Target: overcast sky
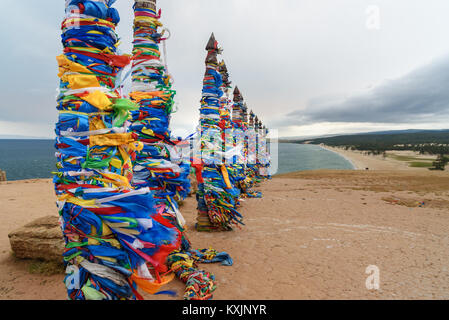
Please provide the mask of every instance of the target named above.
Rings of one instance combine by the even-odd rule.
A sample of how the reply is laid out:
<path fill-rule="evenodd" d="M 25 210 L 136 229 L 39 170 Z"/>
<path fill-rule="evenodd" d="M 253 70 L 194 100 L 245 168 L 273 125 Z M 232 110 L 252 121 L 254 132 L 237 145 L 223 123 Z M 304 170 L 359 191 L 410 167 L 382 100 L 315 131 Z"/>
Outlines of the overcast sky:
<path fill-rule="evenodd" d="M 184 136 L 193 130 L 198 121 L 206 43 L 212 30 L 224 51 L 222 58 L 226 61 L 232 82 L 238 85 L 249 106 L 269 127 L 279 130 L 281 136 L 300 136 L 393 129 L 426 128 L 449 128 L 449 42 L 447 37 L 449 28 L 449 1 L 444 0 L 236 0 L 157 0 L 163 11 L 162 21 L 173 35 L 167 43 L 168 68 L 176 82 L 178 112 L 173 115 L 172 128 L 175 133 Z M 0 135 L 17 135 L 53 137 L 53 127 L 56 120 L 55 99 L 58 82 L 55 56 L 61 53 L 60 26 L 64 11 L 64 0 L 1 0 L 0 5 L 2 15 L 0 32 L 2 47 L 0 54 L 2 65 L 0 100 Z M 118 0 L 115 7 L 119 10 L 122 20 L 117 31 L 122 39 L 121 50 L 128 54 L 131 49 L 133 12 L 131 0 Z"/>

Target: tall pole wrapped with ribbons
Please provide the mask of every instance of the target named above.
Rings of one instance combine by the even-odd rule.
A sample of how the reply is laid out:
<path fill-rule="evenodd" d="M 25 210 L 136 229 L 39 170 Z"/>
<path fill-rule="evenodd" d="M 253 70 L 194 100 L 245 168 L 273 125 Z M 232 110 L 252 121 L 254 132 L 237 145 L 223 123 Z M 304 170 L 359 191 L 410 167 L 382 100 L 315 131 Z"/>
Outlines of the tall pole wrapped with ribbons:
<path fill-rule="evenodd" d="M 236 87 L 234 91 L 234 95 L 233 99 L 234 103 L 232 107 L 232 121 L 234 141 L 234 145 L 236 149 L 241 150 L 239 155 L 235 157 L 233 166 L 236 184 L 241 192 L 241 197 L 254 198 L 259 198 L 262 196 L 261 192 L 256 192 L 251 189 L 254 185 L 256 181 L 254 178 L 254 167 L 257 161 L 256 156 L 257 158 L 257 140 L 256 133 L 254 128 L 255 124 L 255 116 L 253 112 L 250 113 L 248 118 L 248 108 L 238 87 Z"/>
<path fill-rule="evenodd" d="M 271 178 L 269 171 L 271 159 L 270 158 L 270 151 L 268 145 L 267 138 L 269 131 L 265 125 L 259 120 L 259 131 L 258 138 L 259 136 L 258 151 L 258 160 L 259 174 L 261 178 L 267 180 Z"/>
<path fill-rule="evenodd" d="M 261 152 L 260 146 L 261 142 L 261 122 L 257 116 L 256 115 L 254 126 L 256 143 L 255 154 L 254 174 L 257 180 L 256 183 L 260 183 L 261 179 L 260 170 L 259 153 Z"/>
<path fill-rule="evenodd" d="M 172 89 L 173 81 L 162 60 L 159 46 L 160 42 L 165 40 L 164 33 L 159 33 L 158 28 L 163 26 L 159 19 L 161 15 L 157 13 L 156 0 L 137 0 L 134 4 L 135 17 L 134 22 L 134 31 L 131 99 L 140 107 L 132 113 L 132 131 L 138 136 L 138 140 L 142 143 L 143 149 L 137 153 L 137 158 L 134 164 L 134 178 L 133 183 L 136 188 L 149 188 L 154 192 L 156 205 L 158 212 L 177 226 L 180 231 L 184 230 L 185 221 L 178 209 L 177 201 L 183 201 L 188 194 L 190 187 L 188 176 L 190 169 L 190 164 L 178 160 L 175 162 L 176 144 L 171 140 L 170 123 L 176 91 Z"/>
<path fill-rule="evenodd" d="M 215 278 L 212 274 L 198 269 L 197 263 L 221 262 L 225 265 L 232 265 L 232 260 L 226 252 L 219 253 L 213 249 L 201 250 L 193 250 L 185 232 L 185 221 L 179 209 L 178 202 L 184 200 L 188 193 L 191 184 L 188 177 L 190 170 L 190 163 L 183 162 L 176 147 L 179 140 L 172 141 L 170 129 L 170 120 L 173 109 L 175 92 L 172 79 L 167 69 L 166 62 L 161 59 L 160 42 L 167 40 L 164 36 L 165 31 L 159 32 L 159 28 L 163 26 L 160 20 L 161 10 L 157 10 L 156 0 L 136 0 L 133 7 L 135 15 L 134 28 L 132 79 L 132 91 L 129 95 L 139 108 L 132 112 L 132 130 L 138 137 L 139 142 L 143 145 L 143 149 L 137 152 L 137 157 L 134 163 L 134 186 L 139 189 L 144 188 L 150 188 L 154 193 L 158 221 L 166 225 L 177 229 L 181 237 L 181 242 L 175 247 L 171 247 L 160 256 L 164 261 L 164 265 L 176 274 L 186 285 L 184 298 L 188 300 L 210 300 L 216 288 Z"/>
<path fill-rule="evenodd" d="M 256 186 L 261 181 L 258 177 L 257 160 L 257 133 L 256 129 L 258 122 L 258 118 L 252 111 L 248 116 L 246 103 L 244 103 L 243 114 L 243 126 L 246 130 L 245 131 L 245 136 L 244 151 L 246 163 L 245 168 L 245 179 L 242 183 L 245 189 L 245 196 L 249 198 L 261 198 L 263 194 L 259 191 L 254 191 L 252 188 Z"/>
<path fill-rule="evenodd" d="M 249 117 L 247 104 L 248 103 L 244 102 L 242 108 L 242 129 L 243 127 L 245 137 L 244 142 L 244 147 L 243 151 L 245 162 L 245 176 L 247 175 L 248 171 L 248 146 L 249 148 L 248 141 L 249 121 Z M 249 180 L 247 176 L 246 182 L 249 183 L 250 179 Z"/>
<path fill-rule="evenodd" d="M 246 189 L 244 187 L 243 182 L 245 179 L 245 169 L 246 161 L 244 153 L 245 143 L 245 129 L 243 125 L 243 97 L 238 87 L 236 86 L 233 92 L 233 100 L 234 104 L 232 106 L 232 125 L 233 147 L 238 150 L 239 150 L 239 154 L 234 155 L 232 163 L 233 173 L 234 180 L 236 185 L 240 190 L 242 196 L 245 196 Z"/>
<path fill-rule="evenodd" d="M 118 38 L 115 29 L 120 19 L 117 10 L 111 7 L 115 1 L 111 0 L 92 1 L 86 0 L 66 0 L 66 16 L 62 24 L 62 42 L 65 52 L 56 58 L 59 66 L 60 92 L 57 99 L 58 119 L 56 126 L 57 170 L 54 180 L 61 225 L 66 246 L 63 256 L 67 269 L 66 283 L 69 299 L 90 300 L 140 299 L 137 288 L 155 292 L 170 279 L 162 276 L 166 269 L 163 262 L 164 253 L 178 246 L 181 237 L 177 229 L 163 223 L 158 215 L 151 190 L 147 188 L 135 190 L 131 183 L 133 176 L 133 162 L 137 151 L 142 151 L 142 145 L 136 141 L 136 135 L 129 131 L 129 111 L 138 108 L 132 101 L 122 98 L 116 81 L 123 68 L 130 63 L 130 57 L 117 54 Z"/>
<path fill-rule="evenodd" d="M 254 146 L 251 151 L 254 152 L 254 156 L 251 160 L 251 164 L 253 183 L 256 184 L 260 183 L 260 178 L 259 171 L 258 160 L 257 156 L 259 151 L 259 141 L 260 143 L 259 134 L 259 127 L 260 121 L 258 117 L 259 116 L 255 116 L 253 130 L 253 134 Z"/>
<path fill-rule="evenodd" d="M 222 84 L 220 88 L 223 94 L 219 101 L 220 105 L 219 109 L 220 119 L 219 128 L 220 126 L 222 136 L 223 144 L 223 152 L 228 151 L 233 148 L 232 141 L 232 134 L 231 130 L 232 128 L 231 115 L 230 104 L 231 102 L 229 94 L 231 87 L 231 82 L 226 64 L 223 60 L 219 65 L 218 70 L 222 78 Z M 225 164 L 228 165 L 228 160 L 224 156 Z"/>
<path fill-rule="evenodd" d="M 247 136 L 248 146 L 247 153 L 248 151 L 247 162 L 247 172 L 246 176 L 251 181 L 251 185 L 254 185 L 256 177 L 256 173 L 257 151 L 257 142 L 256 129 L 258 120 L 253 111 L 251 110 L 249 117 L 249 123 L 246 136 Z"/>
<path fill-rule="evenodd" d="M 263 128 L 263 135 L 264 139 L 263 140 L 265 144 L 265 146 L 263 156 L 263 164 L 266 169 L 267 170 L 263 172 L 266 174 L 267 179 L 271 179 L 271 174 L 270 176 L 269 170 L 271 166 L 271 151 L 269 147 L 268 140 L 268 136 L 270 132 L 268 128 L 264 125 Z"/>
<path fill-rule="evenodd" d="M 260 194 L 252 191 L 252 179 L 249 175 L 249 155 L 248 149 L 251 145 L 250 144 L 251 130 L 249 126 L 248 109 L 243 97 L 238 87 L 236 87 L 234 91 L 233 103 L 233 115 L 232 120 L 233 126 L 234 144 L 237 149 L 241 150 L 239 155 L 237 156 L 233 165 L 237 174 L 237 179 L 236 177 L 237 184 L 241 192 L 241 197 L 260 197 Z"/>
<path fill-rule="evenodd" d="M 262 151 L 261 144 L 262 146 L 262 137 L 261 133 L 262 123 L 256 115 L 254 123 L 254 128 L 256 144 L 255 154 L 254 171 L 254 177 L 255 183 L 260 183 L 262 178 L 260 169 L 261 167 L 260 158 L 260 154 Z"/>
<path fill-rule="evenodd" d="M 219 66 L 217 55 L 222 51 L 219 47 L 214 35 L 212 34 L 207 44 L 206 71 L 204 77 L 200 113 L 200 159 L 195 159 L 201 163 L 196 163 L 197 170 L 198 186 L 197 198 L 198 202 L 198 217 L 196 227 L 198 231 L 230 231 L 237 225 L 243 224 L 241 215 L 236 209 L 236 197 L 235 190 L 230 181 L 227 169 L 223 162 L 223 146 L 224 142 L 222 136 L 223 131 L 220 127 L 220 99 L 224 93 L 221 89 L 223 81 L 222 77 L 219 72 Z"/>
<path fill-rule="evenodd" d="M 219 66 L 219 71 L 222 77 L 222 85 L 219 89 L 224 93 L 220 99 L 220 106 L 219 110 L 220 116 L 220 123 L 221 135 L 223 143 L 222 151 L 224 152 L 223 159 L 232 188 L 233 189 L 232 194 L 234 196 L 236 207 L 239 206 L 240 191 L 237 187 L 237 182 L 235 179 L 236 174 L 232 165 L 233 163 L 233 156 L 239 152 L 234 147 L 234 142 L 232 122 L 231 117 L 232 101 L 230 98 L 231 83 L 227 67 L 224 61 L 222 61 Z"/>

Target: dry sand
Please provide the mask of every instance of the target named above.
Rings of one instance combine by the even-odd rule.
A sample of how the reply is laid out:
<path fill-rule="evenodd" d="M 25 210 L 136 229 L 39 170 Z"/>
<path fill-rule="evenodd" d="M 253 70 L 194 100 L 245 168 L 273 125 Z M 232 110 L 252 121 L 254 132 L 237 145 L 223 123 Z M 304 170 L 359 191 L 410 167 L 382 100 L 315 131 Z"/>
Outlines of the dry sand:
<path fill-rule="evenodd" d="M 406 170 L 418 172 L 423 171 L 429 172 L 427 168 L 420 168 L 410 167 L 406 161 L 402 161 L 396 160 L 390 157 L 385 158 L 381 155 L 374 156 L 372 155 L 365 155 L 360 151 L 346 150 L 342 148 L 320 145 L 326 149 L 338 153 L 349 161 L 355 166 L 357 170 L 366 170 L 367 167 L 370 170 L 391 170 L 395 171 L 400 170 Z M 422 156 L 415 152 L 411 151 L 387 151 L 387 154 L 392 155 L 396 155 L 413 157 L 420 158 L 437 158 L 432 156 Z"/>
<path fill-rule="evenodd" d="M 245 217 L 246 227 L 235 232 L 206 234 L 190 231 L 189 235 L 195 248 L 213 247 L 231 254 L 235 262 L 234 266 L 202 265 L 205 269 L 214 273 L 219 281 L 214 299 L 449 299 L 449 175 L 445 173 L 407 171 L 398 172 L 378 171 L 315 171 L 283 175 L 263 184 L 260 189 L 264 194 L 264 199 L 247 199 L 240 210 Z M 29 261 L 18 261 L 11 255 L 7 233 L 38 217 L 56 213 L 54 204 L 53 185 L 49 180 L 0 183 L 0 213 L 2 221 L 0 228 L 0 299 L 66 299 L 63 275 L 48 276 L 29 274 Z M 380 291 L 371 291 L 366 288 L 366 267 L 376 265 L 380 270 Z M 196 213 L 194 198 L 189 198 L 182 209 L 192 231 Z M 164 288 L 176 290 L 182 298 L 183 284 L 176 280 Z M 424 200 L 423 208 L 417 205 Z"/>

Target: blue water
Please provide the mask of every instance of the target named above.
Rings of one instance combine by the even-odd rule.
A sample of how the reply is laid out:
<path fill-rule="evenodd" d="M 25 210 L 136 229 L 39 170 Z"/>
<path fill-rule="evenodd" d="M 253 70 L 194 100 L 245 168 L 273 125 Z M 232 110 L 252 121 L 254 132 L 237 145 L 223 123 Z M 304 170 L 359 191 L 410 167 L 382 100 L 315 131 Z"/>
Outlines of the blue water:
<path fill-rule="evenodd" d="M 277 174 L 299 171 L 324 169 L 353 170 L 354 168 L 353 164 L 338 154 L 315 145 L 307 145 L 288 143 L 280 143 L 278 147 L 279 160 L 278 161 L 279 164 Z"/>
<path fill-rule="evenodd" d="M 52 140 L 0 140 L 0 169 L 6 172 L 7 180 L 16 180 L 40 178 L 51 178 L 51 172 L 56 170 L 55 164 L 56 164 L 54 141 Z"/>
<path fill-rule="evenodd" d="M 40 178 L 51 178 L 51 172 L 56 170 L 55 165 L 56 162 L 54 154 L 55 152 L 53 140 L 0 140 L 0 169 L 6 171 L 8 180 L 16 180 Z M 314 145 L 287 144 L 281 143 L 278 148 L 279 160 L 279 168 L 277 173 L 285 173 L 297 171 L 321 169 L 354 169 L 353 165 L 341 156 L 337 154 Z"/>

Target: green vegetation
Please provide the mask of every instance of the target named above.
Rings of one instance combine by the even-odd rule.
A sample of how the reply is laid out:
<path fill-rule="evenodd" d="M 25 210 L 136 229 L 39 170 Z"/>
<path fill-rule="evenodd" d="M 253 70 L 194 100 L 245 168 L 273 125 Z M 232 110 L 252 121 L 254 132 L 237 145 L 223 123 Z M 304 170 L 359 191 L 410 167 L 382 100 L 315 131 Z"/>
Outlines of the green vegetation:
<path fill-rule="evenodd" d="M 396 160 L 401 161 L 417 161 L 415 160 L 422 161 L 435 161 L 435 159 L 433 158 L 418 158 L 410 156 L 405 156 L 393 154 L 394 155 L 390 155 L 390 157 Z"/>
<path fill-rule="evenodd" d="M 355 150 L 364 151 L 369 154 L 378 155 L 382 154 L 388 150 L 396 151 L 407 150 L 415 151 L 421 154 L 438 155 L 445 155 L 449 154 L 449 130 L 437 131 L 432 131 L 428 131 L 397 133 L 389 133 L 345 135 L 333 137 L 321 138 L 310 140 L 300 140 L 288 141 L 295 143 L 304 143 L 307 141 L 312 144 L 324 144 L 335 147 L 344 147 L 348 150 Z M 409 158 L 411 159 L 397 159 L 403 161 L 412 161 L 417 159 Z M 427 159 L 426 160 L 432 161 L 435 159 Z"/>
<path fill-rule="evenodd" d="M 316 144 L 324 143 L 332 146 L 355 145 L 374 145 L 378 146 L 385 145 L 383 146 L 400 145 L 410 145 L 428 144 L 432 143 L 437 144 L 449 144 L 449 130 L 444 131 L 427 131 L 408 133 L 375 134 L 377 133 L 369 134 L 365 134 L 345 135 L 332 137 L 313 139 L 313 143 Z"/>
<path fill-rule="evenodd" d="M 398 132 L 399 131 L 359 134 L 320 138 L 309 140 L 291 140 L 285 141 L 291 143 L 299 143 L 322 144 L 334 147 L 344 148 L 347 150 L 357 150 L 367 155 L 381 155 L 385 158 L 390 157 L 396 160 L 407 162 L 410 167 L 421 168 L 427 168 L 430 170 L 445 170 L 446 165 L 449 163 L 449 158 L 445 156 L 449 154 L 449 130 L 423 130 L 413 131 L 409 130 Z M 429 157 L 425 158 L 393 154 L 389 154 L 385 151 L 413 151 L 423 155 L 429 155 L 433 156 L 438 155 L 437 159 Z"/>
<path fill-rule="evenodd" d="M 48 276 L 58 274 L 64 274 L 65 270 L 63 264 L 61 263 L 50 261 L 32 260 L 29 265 L 28 269 L 29 273 L 33 274 L 37 274 L 48 275 Z"/>
<path fill-rule="evenodd" d="M 444 171 L 446 166 L 449 162 L 449 158 L 444 156 L 444 154 L 440 154 L 435 162 L 432 163 L 433 167 L 429 168 L 429 170 L 439 170 Z"/>
<path fill-rule="evenodd" d="M 422 168 L 428 168 L 432 167 L 432 163 L 428 162 L 422 162 L 412 161 L 414 162 L 410 162 L 409 166 L 411 167 Z"/>
<path fill-rule="evenodd" d="M 399 155 L 395 154 L 390 154 L 387 156 L 395 160 L 400 161 L 406 162 L 408 163 L 410 167 L 419 168 L 428 168 L 432 167 L 432 163 L 436 160 L 433 158 L 420 158 L 416 157 Z"/>

